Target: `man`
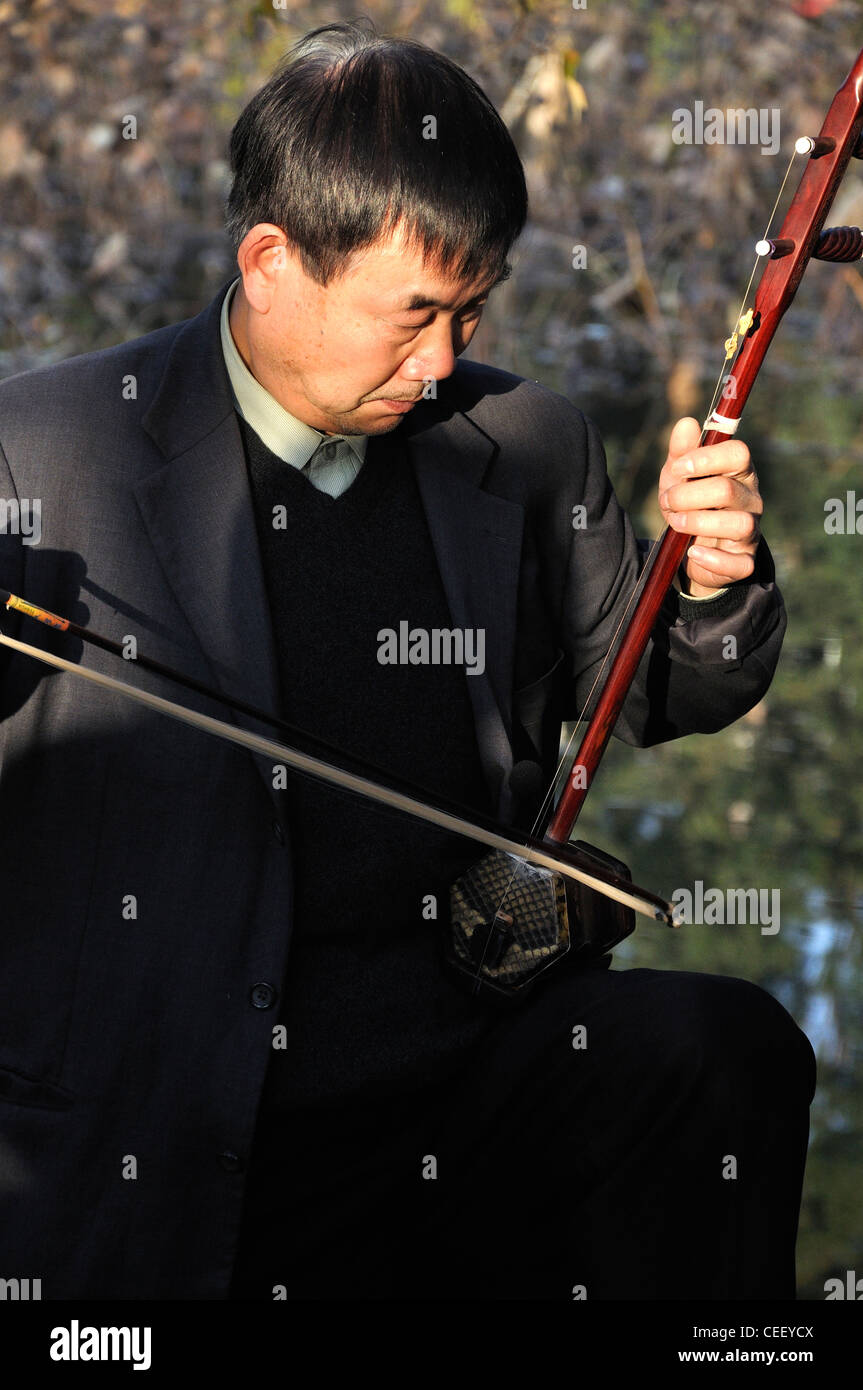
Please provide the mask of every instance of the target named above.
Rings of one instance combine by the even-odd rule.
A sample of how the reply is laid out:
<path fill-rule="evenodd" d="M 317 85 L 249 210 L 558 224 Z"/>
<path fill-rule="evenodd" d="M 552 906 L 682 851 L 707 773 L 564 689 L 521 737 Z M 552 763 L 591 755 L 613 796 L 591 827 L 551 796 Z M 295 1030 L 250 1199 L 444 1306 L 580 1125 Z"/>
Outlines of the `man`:
<path fill-rule="evenodd" d="M 3 649 L 3 985 L 0 1251 L 5 1272 L 42 1277 L 44 1298 L 563 1298 L 794 1297 L 793 1253 L 813 1077 L 810 1045 L 777 1002 L 746 981 L 660 971 L 554 968 L 541 990 L 509 1013 L 468 995 L 441 963 L 449 886 L 479 856 L 476 845 L 322 785 Z M 561 720 L 579 712 L 641 564 L 637 543 L 610 490 L 597 431 L 564 399 L 510 374 L 460 360 L 527 214 L 522 169 L 506 130 L 483 94 L 453 63 L 414 43 L 381 39 L 359 23 L 315 30 L 247 107 L 234 130 L 228 220 L 241 274 L 196 318 L 118 347 L 14 378 L 0 386 L 3 496 L 41 502 L 39 545 L 7 528 L 0 550 L 0 584 L 282 718 L 356 762 L 510 824 L 528 824 L 537 800 L 511 770 L 527 760 L 552 777 Z M 762 697 L 776 664 L 785 618 L 758 521 L 762 506 L 746 446 L 736 441 L 701 450 L 695 421 L 677 423 L 659 483 L 668 522 L 698 538 L 652 638 L 617 732 L 640 745 L 725 725 Z M 389 660 L 386 636 L 406 620 L 412 632 L 463 634 L 465 661 Z M 56 650 L 173 699 L 171 683 L 51 633 Z M 220 716 L 213 701 L 183 693 L 183 703 Z M 8 619 L 7 629 L 33 640 L 32 622 Z"/>

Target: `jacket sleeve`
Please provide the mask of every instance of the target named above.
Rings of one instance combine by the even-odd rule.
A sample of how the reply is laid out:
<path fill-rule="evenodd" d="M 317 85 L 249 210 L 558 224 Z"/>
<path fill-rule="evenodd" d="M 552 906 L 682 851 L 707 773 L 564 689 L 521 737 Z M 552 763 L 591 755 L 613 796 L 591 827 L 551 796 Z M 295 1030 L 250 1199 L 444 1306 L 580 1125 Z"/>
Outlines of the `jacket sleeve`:
<path fill-rule="evenodd" d="M 673 591 L 667 596 L 615 729 L 615 735 L 631 745 L 646 746 L 694 732 L 712 732 L 732 723 L 761 699 L 772 681 L 786 625 L 786 616 L 767 543 L 761 539 L 753 575 L 710 600 L 697 602 Z M 568 663 L 569 686 L 565 695 L 567 719 L 577 719 L 589 698 L 592 709 L 610 667 L 609 661 L 593 691 L 594 682 L 622 621 L 624 630 L 634 608 L 623 614 L 650 544 L 637 541 L 630 522 L 617 501 L 607 475 L 604 451 L 596 426 L 582 416 L 586 433 L 582 495 L 573 505 L 573 527 L 559 620 L 560 641 Z"/>
<path fill-rule="evenodd" d="M 24 591 L 24 548 L 19 528 L 15 523 L 15 518 L 18 514 L 19 500 L 6 457 L 0 444 L 0 587 L 19 594 Z M 0 600 L 0 631 L 9 636 L 19 637 L 20 616 L 8 610 Z M 9 649 L 0 646 L 0 690 L 10 654 Z M 8 712 L 0 699 L 0 719 L 5 718 Z"/>

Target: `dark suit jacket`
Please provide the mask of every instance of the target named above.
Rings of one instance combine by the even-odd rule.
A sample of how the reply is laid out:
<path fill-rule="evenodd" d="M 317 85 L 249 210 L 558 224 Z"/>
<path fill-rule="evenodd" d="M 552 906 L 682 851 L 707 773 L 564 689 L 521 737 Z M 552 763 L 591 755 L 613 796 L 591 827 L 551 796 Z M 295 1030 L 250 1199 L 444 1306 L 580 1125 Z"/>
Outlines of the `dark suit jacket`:
<path fill-rule="evenodd" d="M 251 1002 L 255 984 L 282 980 L 290 937 L 291 839 L 270 762 L 7 651 L 0 650 L 0 727 L 4 736 L 0 783 L 0 1275 L 42 1278 L 44 1297 L 225 1297 L 242 1207 L 244 1174 L 272 1040 L 272 1015 Z M 29 546 L 10 529 L 0 537 L 0 585 L 115 638 L 135 634 L 143 651 L 257 705 L 274 709 L 276 667 L 244 458 L 218 337 L 223 288 L 199 316 L 126 344 L 9 379 L 0 386 L 0 499 L 41 503 L 42 541 Z M 576 715 L 639 567 L 639 546 L 611 491 L 597 432 L 570 403 L 531 381 L 462 361 L 435 401 L 423 402 L 402 422 L 455 626 L 486 629 L 486 673 L 468 679 L 483 767 L 501 818 L 513 812 L 508 780 L 514 757 L 535 756 L 553 771 L 561 718 Z M 764 546 L 755 580 L 698 609 L 672 598 L 645 658 L 618 733 L 640 745 L 729 723 L 765 693 L 777 659 L 785 618 Z M 114 658 L 4 613 L 5 630 L 222 718 L 223 709 Z M 737 638 L 737 659 L 723 659 L 722 638 Z M 572 526 L 576 505 L 587 506 L 587 528 Z"/>

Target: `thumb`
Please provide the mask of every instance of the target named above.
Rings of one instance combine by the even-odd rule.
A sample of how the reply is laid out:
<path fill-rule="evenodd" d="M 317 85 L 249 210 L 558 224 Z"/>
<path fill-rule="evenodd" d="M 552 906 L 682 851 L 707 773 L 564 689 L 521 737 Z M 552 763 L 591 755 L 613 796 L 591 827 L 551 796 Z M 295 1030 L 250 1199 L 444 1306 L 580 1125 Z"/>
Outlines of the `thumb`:
<path fill-rule="evenodd" d="M 668 459 L 674 459 L 699 447 L 702 433 L 701 426 L 694 417 L 683 417 L 677 421 L 671 432 L 668 447 Z"/>

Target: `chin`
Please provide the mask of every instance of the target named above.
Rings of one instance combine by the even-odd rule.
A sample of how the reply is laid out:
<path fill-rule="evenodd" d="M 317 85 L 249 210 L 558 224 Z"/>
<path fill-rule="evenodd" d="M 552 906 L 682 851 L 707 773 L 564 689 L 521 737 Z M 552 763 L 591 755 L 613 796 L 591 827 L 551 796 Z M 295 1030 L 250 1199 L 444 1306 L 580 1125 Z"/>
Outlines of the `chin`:
<path fill-rule="evenodd" d="M 368 427 L 363 429 L 362 433 L 371 436 L 392 432 L 402 424 L 404 416 L 395 415 L 390 419 L 383 421 L 377 422 Z"/>

